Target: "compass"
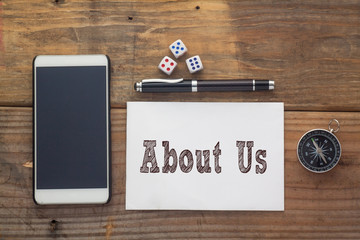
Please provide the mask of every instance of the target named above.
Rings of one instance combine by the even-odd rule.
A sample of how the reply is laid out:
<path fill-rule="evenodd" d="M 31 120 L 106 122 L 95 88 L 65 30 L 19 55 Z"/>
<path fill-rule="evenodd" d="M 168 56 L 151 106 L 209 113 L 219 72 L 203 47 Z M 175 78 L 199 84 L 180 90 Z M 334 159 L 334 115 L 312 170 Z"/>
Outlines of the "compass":
<path fill-rule="evenodd" d="M 301 164 L 308 170 L 312 172 L 318 173 L 322 173 L 326 172 L 330 170 L 336 166 L 340 159 L 341 153 L 341 146 L 339 141 L 333 133 L 337 132 L 340 128 L 340 124 L 336 119 L 332 119 L 329 123 L 329 131 L 324 129 L 314 129 L 307 132 L 302 136 L 298 143 L 297 152 L 298 158 Z M 331 126 L 334 121 L 337 125 L 337 129 L 332 129 Z"/>

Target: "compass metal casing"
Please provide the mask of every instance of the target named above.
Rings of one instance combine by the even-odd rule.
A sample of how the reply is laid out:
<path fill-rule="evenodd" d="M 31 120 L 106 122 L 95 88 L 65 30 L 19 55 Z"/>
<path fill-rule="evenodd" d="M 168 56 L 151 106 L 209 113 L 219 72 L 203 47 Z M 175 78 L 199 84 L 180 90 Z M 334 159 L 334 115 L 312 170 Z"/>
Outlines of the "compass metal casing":
<path fill-rule="evenodd" d="M 340 159 L 341 155 L 341 145 L 339 141 L 335 135 L 331 132 L 327 130 L 323 129 L 312 129 L 304 134 L 300 139 L 297 146 L 297 154 L 299 161 L 303 167 L 312 172 L 317 173 L 324 173 L 329 171 L 335 167 L 338 163 Z M 318 161 L 324 161 L 319 156 L 315 146 L 311 146 L 311 141 L 315 141 L 316 138 L 320 143 L 321 153 L 329 151 L 329 152 L 329 156 L 327 153 L 325 159 L 326 163 Z M 324 141 L 327 140 L 326 143 L 319 141 L 320 138 Z M 313 150 L 310 154 L 307 150 Z M 332 151 L 328 150 L 332 147 Z M 326 162 L 329 161 L 329 163 Z"/>

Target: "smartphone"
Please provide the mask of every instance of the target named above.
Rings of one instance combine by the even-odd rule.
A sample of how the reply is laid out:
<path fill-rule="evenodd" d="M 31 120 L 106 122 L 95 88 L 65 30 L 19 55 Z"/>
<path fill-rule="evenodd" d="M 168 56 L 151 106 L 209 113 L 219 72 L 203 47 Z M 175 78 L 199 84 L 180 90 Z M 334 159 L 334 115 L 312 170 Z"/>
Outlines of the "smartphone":
<path fill-rule="evenodd" d="M 111 194 L 110 177 L 111 169 L 110 152 L 109 84 L 110 76 L 110 59 L 105 55 L 41 55 L 35 57 L 33 63 L 33 109 L 34 157 L 33 178 L 34 200 L 36 204 L 100 204 L 107 203 L 110 199 Z"/>

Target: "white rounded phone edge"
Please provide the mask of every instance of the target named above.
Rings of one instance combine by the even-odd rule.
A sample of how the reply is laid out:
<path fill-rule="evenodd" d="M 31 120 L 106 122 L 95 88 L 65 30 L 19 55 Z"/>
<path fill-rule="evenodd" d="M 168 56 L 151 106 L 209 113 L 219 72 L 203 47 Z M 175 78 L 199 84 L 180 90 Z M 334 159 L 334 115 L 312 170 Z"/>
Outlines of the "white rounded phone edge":
<path fill-rule="evenodd" d="M 106 55 L 100 54 L 96 54 L 94 55 L 40 55 L 36 56 L 34 63 L 35 67 L 39 66 L 43 67 L 60 66 L 93 66 L 106 65 L 108 61 Z"/>
<path fill-rule="evenodd" d="M 92 189 L 35 189 L 34 199 L 36 203 L 40 205 L 59 204 L 104 204 L 108 202 L 109 198 L 109 189 L 105 188 L 96 188 Z"/>

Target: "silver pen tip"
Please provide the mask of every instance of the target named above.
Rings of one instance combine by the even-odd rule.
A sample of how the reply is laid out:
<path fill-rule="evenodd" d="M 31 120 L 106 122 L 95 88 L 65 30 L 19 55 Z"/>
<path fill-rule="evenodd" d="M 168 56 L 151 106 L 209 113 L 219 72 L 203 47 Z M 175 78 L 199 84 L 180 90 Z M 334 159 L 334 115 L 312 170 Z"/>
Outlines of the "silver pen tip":
<path fill-rule="evenodd" d="M 137 81 L 134 85 L 134 90 L 140 92 L 142 91 L 142 84 L 138 82 Z"/>

